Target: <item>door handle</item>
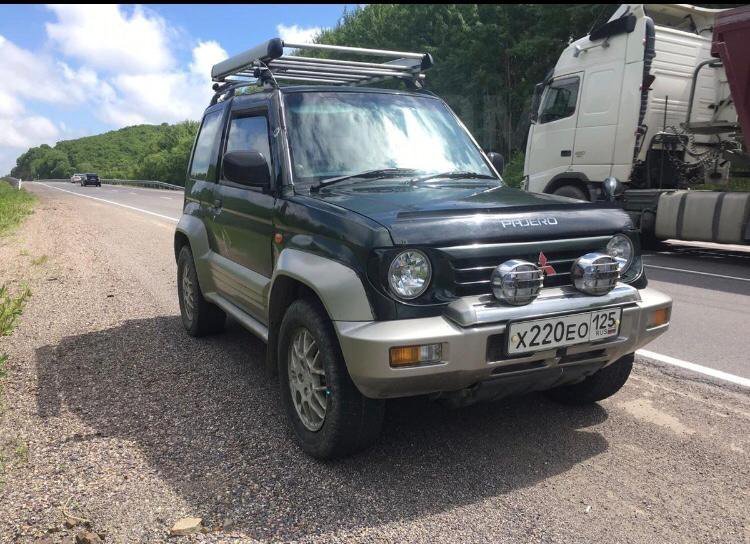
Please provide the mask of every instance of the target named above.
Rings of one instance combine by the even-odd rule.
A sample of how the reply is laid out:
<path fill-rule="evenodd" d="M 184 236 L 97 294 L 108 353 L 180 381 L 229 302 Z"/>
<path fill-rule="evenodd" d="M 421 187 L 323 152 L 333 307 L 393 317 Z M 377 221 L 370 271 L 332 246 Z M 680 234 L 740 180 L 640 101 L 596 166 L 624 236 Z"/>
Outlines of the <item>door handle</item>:
<path fill-rule="evenodd" d="M 570 157 L 571 155 L 571 150 L 561 150 L 560 155 L 562 157 Z"/>

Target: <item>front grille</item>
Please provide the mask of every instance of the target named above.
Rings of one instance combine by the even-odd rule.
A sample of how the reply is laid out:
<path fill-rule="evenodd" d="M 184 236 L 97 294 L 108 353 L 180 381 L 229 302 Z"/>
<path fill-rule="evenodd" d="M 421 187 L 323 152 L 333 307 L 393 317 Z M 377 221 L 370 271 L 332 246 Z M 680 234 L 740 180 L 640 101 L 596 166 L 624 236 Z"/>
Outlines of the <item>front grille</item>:
<path fill-rule="evenodd" d="M 491 294 L 491 274 L 497 266 L 510 259 L 521 259 L 535 264 L 539 263 L 540 251 L 544 252 L 548 264 L 554 268 L 556 274 L 545 274 L 543 288 L 572 285 L 570 273 L 574 261 L 579 257 L 589 252 L 603 249 L 609 237 L 598 237 L 563 241 L 560 245 L 552 241 L 522 244 L 517 252 L 509 252 L 510 248 L 517 244 L 508 244 L 508 248 L 501 244 L 478 245 L 469 247 L 465 246 L 456 252 L 456 248 L 440 248 L 449 256 L 452 270 L 454 292 L 457 297 Z"/>
<path fill-rule="evenodd" d="M 457 259 L 451 261 L 454 276 L 455 292 L 457 296 L 477 295 L 491 293 L 490 280 L 493 270 L 508 258 L 489 257 L 487 258 L 477 258 Z M 556 271 L 555 275 L 545 274 L 543 287 L 553 287 L 571 285 L 570 271 L 574 261 L 583 254 L 579 251 L 545 253 L 547 264 L 553 267 Z M 535 254 L 518 255 L 516 258 L 533 263 L 538 263 L 539 252 Z"/>

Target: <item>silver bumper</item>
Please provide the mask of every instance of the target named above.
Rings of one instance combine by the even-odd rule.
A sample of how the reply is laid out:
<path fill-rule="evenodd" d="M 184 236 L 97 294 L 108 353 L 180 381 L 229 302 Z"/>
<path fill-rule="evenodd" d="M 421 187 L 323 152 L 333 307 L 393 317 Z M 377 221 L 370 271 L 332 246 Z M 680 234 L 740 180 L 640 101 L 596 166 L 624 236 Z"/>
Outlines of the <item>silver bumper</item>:
<path fill-rule="evenodd" d="M 393 321 L 356 322 L 334 321 L 348 370 L 354 382 L 363 394 L 372 398 L 391 398 L 460 390 L 488 380 L 529 381 L 543 381 L 546 385 L 535 388 L 541 389 L 579 379 L 640 348 L 667 330 L 669 323 L 649 328 L 649 319 L 655 310 L 672 306 L 670 297 L 652 289 L 639 290 L 624 284 L 619 284 L 611 293 L 600 297 L 588 296 L 569 288 L 548 290 L 529 306 L 513 307 L 499 304 L 488 296 L 464 298 L 452 303 L 441 316 L 436 317 Z M 619 335 L 601 342 L 580 344 L 563 349 L 542 351 L 523 357 L 509 357 L 487 347 L 489 342 L 495 345 L 503 340 L 507 324 L 511 321 L 582 312 L 609 307 L 622 307 L 622 316 Z M 403 368 L 392 368 L 389 364 L 390 347 L 431 343 L 442 343 L 443 360 L 439 363 Z"/>

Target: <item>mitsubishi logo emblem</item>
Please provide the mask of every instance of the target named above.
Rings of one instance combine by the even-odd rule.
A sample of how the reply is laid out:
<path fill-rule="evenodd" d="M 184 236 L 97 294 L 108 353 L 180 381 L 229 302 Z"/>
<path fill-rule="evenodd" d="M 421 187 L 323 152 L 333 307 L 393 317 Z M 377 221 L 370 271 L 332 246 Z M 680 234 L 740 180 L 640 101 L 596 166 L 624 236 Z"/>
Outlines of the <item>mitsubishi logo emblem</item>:
<path fill-rule="evenodd" d="M 544 275 L 549 276 L 555 275 L 556 271 L 553 266 L 549 265 L 546 257 L 543 252 L 539 252 L 538 264 Z"/>

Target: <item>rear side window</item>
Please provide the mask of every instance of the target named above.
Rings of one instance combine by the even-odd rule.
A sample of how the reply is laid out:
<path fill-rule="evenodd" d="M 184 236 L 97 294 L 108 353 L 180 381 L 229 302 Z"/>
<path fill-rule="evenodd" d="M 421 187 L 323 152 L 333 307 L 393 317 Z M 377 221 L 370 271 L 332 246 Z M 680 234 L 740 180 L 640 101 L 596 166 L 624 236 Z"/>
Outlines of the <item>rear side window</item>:
<path fill-rule="evenodd" d="M 258 151 L 271 163 L 267 118 L 263 115 L 256 115 L 254 116 L 232 118 L 230 125 L 225 152 L 238 151 Z"/>
<path fill-rule="evenodd" d="M 580 81 L 577 76 L 555 80 L 551 83 L 543 97 L 539 118 L 540 123 L 546 123 L 569 117 L 575 113 Z"/>
<path fill-rule="evenodd" d="M 215 180 L 216 159 L 218 151 L 218 138 L 222 112 L 223 111 L 219 110 L 207 114 L 204 118 L 196 144 L 190 170 L 190 177 L 194 179 L 209 180 Z"/>

